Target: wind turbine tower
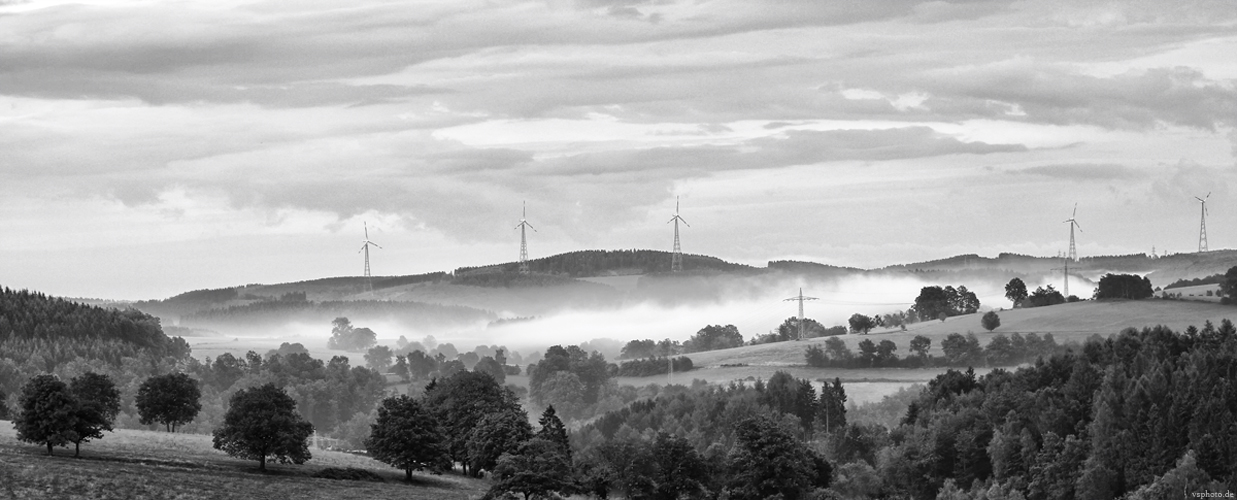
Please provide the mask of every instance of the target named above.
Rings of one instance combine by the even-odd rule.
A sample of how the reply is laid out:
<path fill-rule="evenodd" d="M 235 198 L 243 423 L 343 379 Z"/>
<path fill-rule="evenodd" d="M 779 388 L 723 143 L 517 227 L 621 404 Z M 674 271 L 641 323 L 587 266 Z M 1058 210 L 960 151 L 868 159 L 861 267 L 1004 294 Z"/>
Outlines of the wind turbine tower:
<path fill-rule="evenodd" d="M 524 204 L 520 223 L 515 227 L 521 231 L 521 242 L 519 266 L 519 270 L 521 274 L 528 274 L 530 271 L 527 263 L 528 257 L 526 234 L 525 228 L 533 229 L 536 232 L 535 228 L 528 223 L 526 219 L 526 204 Z"/>
<path fill-rule="evenodd" d="M 364 226 L 365 236 L 362 246 L 358 253 L 364 253 L 364 276 L 366 279 L 368 289 L 372 294 L 372 287 L 371 270 L 369 254 L 369 248 L 371 245 L 380 249 L 383 248 L 370 240 L 369 240 L 368 236 L 367 221 Z"/>
<path fill-rule="evenodd" d="M 1062 223 L 1070 223 L 1070 235 L 1068 259 L 1072 260 L 1076 263 L 1078 260 L 1076 250 L 1074 229 L 1077 228 L 1079 232 L 1082 232 L 1080 225 L 1076 221 L 1075 217 L 1076 215 L 1077 203 L 1076 203 L 1071 217 Z"/>
<path fill-rule="evenodd" d="M 682 257 L 680 243 L 679 227 L 677 223 L 682 222 L 685 226 L 690 227 L 686 221 L 679 216 L 679 200 L 676 196 L 676 208 L 674 216 L 668 223 L 674 223 L 674 239 L 672 255 L 671 272 L 678 272 L 682 271 Z"/>
<path fill-rule="evenodd" d="M 1194 197 L 1200 202 L 1201 206 L 1200 232 L 1199 243 L 1199 251 L 1200 253 L 1208 251 L 1208 247 L 1206 231 L 1205 220 L 1207 213 L 1206 203 L 1211 193 L 1210 192 L 1203 198 Z"/>
<path fill-rule="evenodd" d="M 807 300 L 820 300 L 817 298 L 804 296 L 801 288 L 798 296 L 785 299 L 783 301 L 798 301 L 799 305 L 798 312 L 798 340 L 803 340 L 804 322 L 804 307 L 803 302 Z"/>

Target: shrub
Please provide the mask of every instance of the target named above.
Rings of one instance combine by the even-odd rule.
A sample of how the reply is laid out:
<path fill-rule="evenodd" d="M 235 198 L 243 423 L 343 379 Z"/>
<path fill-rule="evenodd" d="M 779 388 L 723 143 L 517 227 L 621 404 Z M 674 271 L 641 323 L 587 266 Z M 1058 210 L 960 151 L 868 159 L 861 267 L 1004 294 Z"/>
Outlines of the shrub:
<path fill-rule="evenodd" d="M 986 330 L 991 331 L 999 327 L 1001 323 L 999 315 L 994 311 L 989 311 L 982 316 L 981 320 L 981 324 Z"/>

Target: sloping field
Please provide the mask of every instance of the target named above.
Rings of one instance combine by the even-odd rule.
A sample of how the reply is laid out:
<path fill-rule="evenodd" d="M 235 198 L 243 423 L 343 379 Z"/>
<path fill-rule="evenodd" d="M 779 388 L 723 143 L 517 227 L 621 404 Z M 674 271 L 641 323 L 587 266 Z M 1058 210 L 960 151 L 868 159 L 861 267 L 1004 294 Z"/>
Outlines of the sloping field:
<path fill-rule="evenodd" d="M 1207 319 L 1218 325 L 1222 318 L 1237 319 L 1237 307 L 1200 302 L 1155 300 L 1138 301 L 1086 301 L 1047 307 L 999 311 L 1002 326 L 989 333 L 980 326 L 980 314 L 952 317 L 943 322 L 933 321 L 909 325 L 907 331 L 874 331 L 868 335 L 847 334 L 841 337 L 852 351 L 857 351 L 859 342 L 867 338 L 875 342 L 888 339 L 897 344 L 899 357 L 908 354 L 910 340 L 918 334 L 932 339 L 932 354 L 941 355 L 940 341 L 951 333 L 974 333 L 984 346 L 996 334 L 1027 333 L 1052 334 L 1057 342 L 1082 341 L 1094 334 L 1105 336 L 1117 333 L 1124 328 L 1164 325 L 1178 331 L 1192 325 L 1201 327 Z M 808 345 L 823 345 L 826 338 L 816 338 L 798 342 L 784 342 L 689 354 L 694 364 L 701 368 L 714 368 L 726 364 L 745 364 L 749 366 L 784 366 L 805 364 L 804 351 Z"/>
<path fill-rule="evenodd" d="M 170 499 L 185 500 L 208 499 L 267 499 L 271 500 L 364 498 L 369 499 L 460 499 L 481 497 L 488 487 L 488 482 L 452 474 L 437 476 L 414 472 L 414 483 L 405 483 L 403 472 L 362 456 L 312 449 L 313 458 L 303 466 L 268 464 L 269 473 L 257 472 L 257 462 L 234 459 L 212 448 L 210 436 L 130 430 L 119 430 L 82 446 L 82 458 L 72 458 L 72 448 L 56 448 L 54 456 L 46 456 L 46 448 L 17 441 L 10 421 L 0 421 L 0 498 L 73 500 L 78 499 Z M 344 481 L 314 478 L 309 476 L 327 467 L 349 467 L 365 469 L 382 476 L 386 482 Z"/>

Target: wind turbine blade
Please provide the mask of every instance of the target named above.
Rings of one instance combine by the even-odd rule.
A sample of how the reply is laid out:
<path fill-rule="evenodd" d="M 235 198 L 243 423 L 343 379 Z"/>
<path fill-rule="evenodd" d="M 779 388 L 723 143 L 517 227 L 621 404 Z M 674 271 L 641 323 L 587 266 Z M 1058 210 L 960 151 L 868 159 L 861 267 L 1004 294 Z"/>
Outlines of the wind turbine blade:
<path fill-rule="evenodd" d="M 690 226 L 684 219 L 680 218 L 679 219 L 685 226 L 690 227 Z"/>
<path fill-rule="evenodd" d="M 1076 216 L 1077 204 L 1076 202 L 1071 216 L 1071 218 L 1072 218 Z"/>
<path fill-rule="evenodd" d="M 371 244 L 376 247 L 380 249 L 384 248 L 379 245 L 371 242 L 370 244 Z"/>
<path fill-rule="evenodd" d="M 1081 226 L 1075 221 L 1073 221 L 1074 226 L 1080 231 L 1078 232 L 1082 232 Z"/>
<path fill-rule="evenodd" d="M 537 232 L 537 230 L 531 224 L 524 223 L 531 229 L 535 231 L 533 232 Z"/>

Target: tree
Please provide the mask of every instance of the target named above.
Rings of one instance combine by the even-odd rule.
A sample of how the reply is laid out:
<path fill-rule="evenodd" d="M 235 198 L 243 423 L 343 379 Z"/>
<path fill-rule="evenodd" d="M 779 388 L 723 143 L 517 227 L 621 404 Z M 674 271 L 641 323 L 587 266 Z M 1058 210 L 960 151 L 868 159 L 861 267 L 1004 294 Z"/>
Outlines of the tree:
<path fill-rule="evenodd" d="M 436 381 L 427 387 L 422 401 L 425 406 L 443 426 L 445 439 L 452 460 L 462 464 L 466 473 L 471 472 L 475 475 L 476 471 L 470 471 L 467 446 L 471 432 L 485 416 L 507 410 L 519 410 L 519 404 L 514 394 L 501 386 L 489 375 L 474 372 L 460 371 L 448 378 Z"/>
<path fill-rule="evenodd" d="M 509 408 L 504 410 L 483 416 L 474 428 L 470 431 L 466 445 L 469 465 L 474 474 L 495 469 L 500 455 L 518 452 L 521 444 L 533 437 L 532 428 L 524 411 L 518 408 Z"/>
<path fill-rule="evenodd" d="M 1032 292 L 1024 302 L 1024 306 L 1037 307 L 1047 306 L 1065 303 L 1066 299 L 1058 290 L 1057 292 L 1051 284 L 1044 287 L 1039 287 L 1033 292 Z"/>
<path fill-rule="evenodd" d="M 75 457 L 80 456 L 80 444 L 89 440 L 103 438 L 102 430 L 112 431 L 114 420 L 120 409 L 120 394 L 109 376 L 88 372 L 70 380 L 68 388 L 75 401 L 75 415 L 72 432 L 68 439 L 75 444 Z"/>
<path fill-rule="evenodd" d="M 970 334 L 966 336 L 956 333 L 950 333 L 940 344 L 949 363 L 955 365 L 978 362 L 979 358 L 982 354 L 982 350 L 979 345 L 978 340 L 974 335 Z"/>
<path fill-rule="evenodd" d="M 1001 324 L 999 315 L 994 311 L 989 311 L 983 315 L 981 319 L 981 323 L 982 327 L 989 331 L 995 330 Z"/>
<path fill-rule="evenodd" d="M 733 325 L 722 326 L 718 325 L 708 325 L 700 330 L 685 343 L 687 352 L 698 352 L 743 346 L 744 340 L 737 327 Z"/>
<path fill-rule="evenodd" d="M 735 433 L 737 444 L 730 458 L 730 480 L 728 484 L 731 499 L 764 499 L 776 496 L 788 500 L 803 498 L 813 487 L 828 486 L 829 476 L 820 477 L 816 464 L 823 461 L 803 443 L 773 421 L 762 417 L 746 419 L 736 426 Z"/>
<path fill-rule="evenodd" d="M 257 387 L 240 390 L 232 396 L 222 425 L 213 431 L 213 447 L 235 457 L 260 460 L 259 470 L 264 471 L 268 455 L 281 463 L 302 464 L 312 457 L 307 443 L 314 430 L 313 424 L 302 418 L 296 411 L 296 402 L 282 389 L 270 383 Z"/>
<path fill-rule="evenodd" d="M 559 450 L 559 445 L 542 438 L 534 437 L 521 445 L 517 453 L 503 455 L 499 458 L 493 474 L 495 481 L 488 496 L 496 497 L 500 494 L 510 492 L 523 494 L 525 500 L 547 497 L 549 493 L 568 491 L 573 489 L 571 461 Z"/>
<path fill-rule="evenodd" d="M 328 342 L 328 348 L 333 349 L 345 349 L 350 342 L 353 327 L 349 319 L 345 317 L 338 317 L 332 321 L 332 335 Z"/>
<path fill-rule="evenodd" d="M 1129 274 L 1114 274 L 1108 273 L 1100 278 L 1094 297 L 1098 299 L 1143 299 L 1151 297 L 1154 293 L 1151 283 L 1148 278 Z"/>
<path fill-rule="evenodd" d="M 849 362 L 853 354 L 842 340 L 836 337 L 830 337 L 825 342 L 825 352 L 832 361 L 843 363 Z"/>
<path fill-rule="evenodd" d="M 73 435 L 76 418 L 76 403 L 66 384 L 52 375 L 44 374 L 33 377 L 22 387 L 19 399 L 19 409 L 14 424 L 18 439 L 25 442 L 47 445 L 48 455 L 53 455 L 53 446 L 65 446 Z"/>
<path fill-rule="evenodd" d="M 9 419 L 8 409 L 7 402 L 7 396 L 3 390 L 0 390 L 0 420 L 5 420 Z"/>
<path fill-rule="evenodd" d="M 808 346 L 806 349 L 805 355 L 806 363 L 811 367 L 825 367 L 828 363 L 828 359 L 823 349 L 818 345 L 813 344 Z"/>
<path fill-rule="evenodd" d="M 869 339 L 865 339 L 858 343 L 859 355 L 859 359 L 862 365 L 868 367 L 873 366 L 877 355 L 877 345 Z"/>
<path fill-rule="evenodd" d="M 892 340 L 884 339 L 877 345 L 876 364 L 880 366 L 888 366 L 892 365 L 897 361 L 897 357 L 895 353 L 897 350 L 897 346 Z"/>
<path fill-rule="evenodd" d="M 1237 299 L 1237 266 L 1233 266 L 1224 274 L 1224 278 L 1220 285 L 1220 290 L 1223 295 L 1231 299 Z"/>
<path fill-rule="evenodd" d="M 365 442 L 366 451 L 375 459 L 405 471 L 407 481 L 412 481 L 412 471 L 428 470 L 437 474 L 451 468 L 450 456 L 443 438 L 443 430 L 428 410 L 416 400 L 405 394 L 384 399 L 378 409 L 376 422 L 372 424 L 369 438 Z"/>
<path fill-rule="evenodd" d="M 407 360 L 407 356 L 401 354 L 396 356 L 396 361 L 392 368 L 392 372 L 405 382 L 409 382 L 411 379 L 411 372 Z"/>
<path fill-rule="evenodd" d="M 708 479 L 709 472 L 706 464 L 689 441 L 685 438 L 660 431 L 652 444 L 652 458 L 656 466 L 652 479 L 656 486 L 653 497 L 658 500 L 676 500 L 682 498 L 699 498 L 706 490 L 704 482 Z"/>
<path fill-rule="evenodd" d="M 139 412 L 140 422 L 146 426 L 156 422 L 164 424 L 167 432 L 175 432 L 177 427 L 193 421 L 201 408 L 200 399 L 201 395 L 198 382 L 184 373 L 175 373 L 166 375 L 152 377 L 143 382 L 139 389 L 135 402 Z"/>
<path fill-rule="evenodd" d="M 1023 281 L 1019 278 L 1015 277 L 1006 284 L 1005 289 L 1005 297 L 1012 302 L 1012 307 L 1016 308 L 1020 307 L 1022 301 L 1026 299 L 1028 295 L 1027 287 Z"/>
<path fill-rule="evenodd" d="M 553 405 L 549 405 L 543 412 L 539 420 L 540 429 L 535 436 L 559 445 L 570 461 L 571 453 L 569 438 L 564 424 L 558 417 Z"/>
<path fill-rule="evenodd" d="M 922 287 L 920 293 L 916 298 L 914 302 L 914 309 L 920 319 L 925 321 L 938 318 L 940 314 L 944 314 L 949 315 L 950 309 L 949 298 L 944 289 L 938 286 L 930 286 L 926 287 Z"/>
<path fill-rule="evenodd" d="M 827 383 L 823 385 L 818 403 L 818 413 L 815 420 L 821 424 L 821 429 L 825 432 L 830 432 L 835 429 L 846 425 L 846 406 L 847 396 L 839 378 L 836 377 L 832 384 Z"/>
<path fill-rule="evenodd" d="M 381 374 L 386 372 L 391 367 L 393 354 L 390 348 L 386 346 L 374 346 L 368 350 L 364 356 L 367 367 Z"/>
<path fill-rule="evenodd" d="M 478 361 L 474 366 L 473 371 L 488 374 L 496 380 L 500 384 L 505 384 L 506 373 L 504 366 L 491 356 L 485 356 Z"/>
<path fill-rule="evenodd" d="M 848 320 L 851 332 L 866 334 L 872 329 L 876 327 L 875 321 L 870 317 L 859 313 L 855 313 Z"/>
<path fill-rule="evenodd" d="M 910 341 L 910 350 L 920 357 L 925 359 L 931 346 L 931 339 L 922 335 L 917 335 Z"/>

